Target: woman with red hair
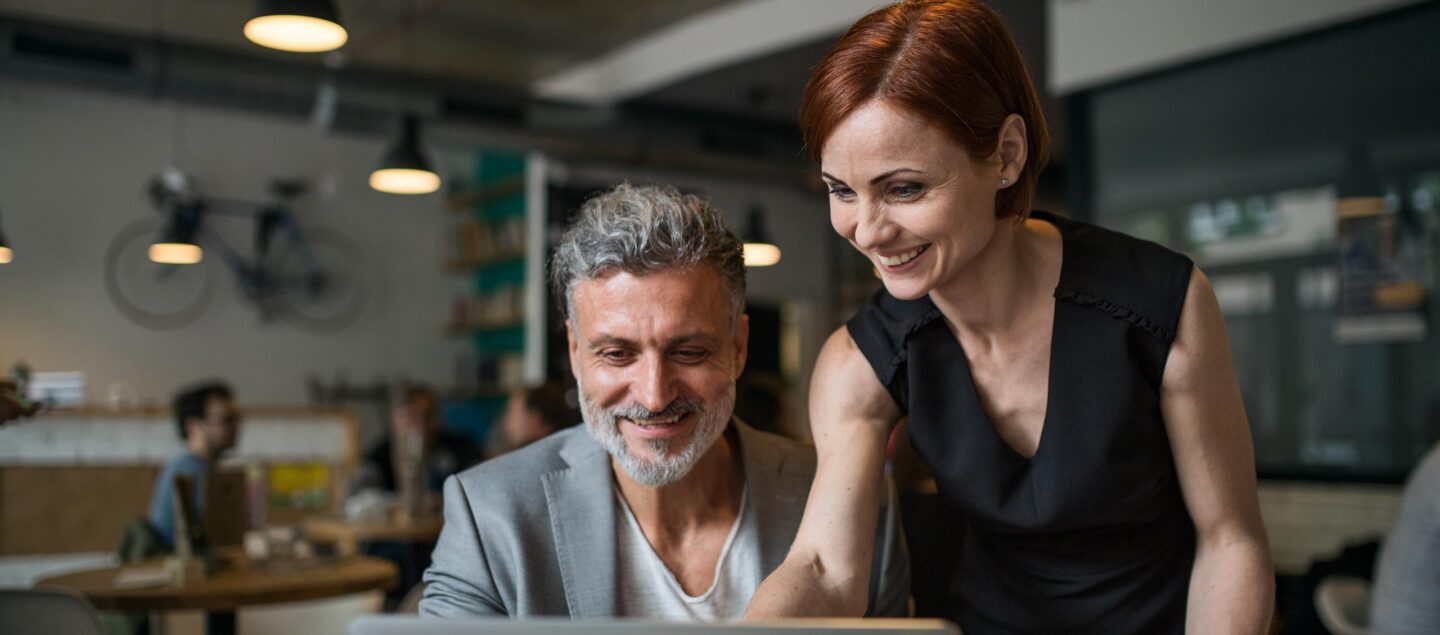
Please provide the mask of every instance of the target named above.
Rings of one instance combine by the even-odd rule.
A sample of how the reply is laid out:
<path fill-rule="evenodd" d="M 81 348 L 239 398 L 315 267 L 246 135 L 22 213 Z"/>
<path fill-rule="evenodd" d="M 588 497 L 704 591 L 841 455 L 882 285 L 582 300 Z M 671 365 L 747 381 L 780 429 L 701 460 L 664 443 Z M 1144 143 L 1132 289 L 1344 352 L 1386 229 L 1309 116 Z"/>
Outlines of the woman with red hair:
<path fill-rule="evenodd" d="M 1017 48 L 999 16 L 978 0 L 904 2 L 877 10 L 858 21 L 814 69 L 801 108 L 801 132 L 829 190 L 832 226 L 875 264 L 885 287 L 823 346 L 812 383 L 810 413 L 820 462 L 801 528 L 786 562 L 757 590 L 748 616 L 860 615 L 864 612 L 886 440 L 899 418 L 908 417 L 912 445 L 935 474 L 940 492 L 964 514 L 962 582 L 956 614 L 966 633 L 1019 632 L 1110 633 L 1264 633 L 1269 625 L 1274 581 L 1259 509 L 1251 439 L 1217 299 L 1206 277 L 1184 256 L 1151 243 L 1030 209 L 1038 174 L 1046 161 L 1047 135 L 1038 99 Z"/>

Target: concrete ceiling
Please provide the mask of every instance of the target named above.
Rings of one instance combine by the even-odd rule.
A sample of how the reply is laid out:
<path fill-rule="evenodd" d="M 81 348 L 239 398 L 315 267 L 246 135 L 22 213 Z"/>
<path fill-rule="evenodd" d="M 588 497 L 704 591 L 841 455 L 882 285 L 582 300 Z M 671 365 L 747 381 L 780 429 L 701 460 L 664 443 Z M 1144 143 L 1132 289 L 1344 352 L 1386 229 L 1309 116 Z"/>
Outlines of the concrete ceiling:
<path fill-rule="evenodd" d="M 675 111 L 794 127 L 801 92 L 811 69 L 848 24 L 884 0 L 603 0 L 336 0 L 351 39 L 339 53 L 312 55 L 271 51 L 248 42 L 240 32 L 253 7 L 249 0 L 0 0 L 0 17 L 196 46 L 263 60 L 423 77 L 431 83 L 465 85 L 474 91 L 523 95 L 588 107 Z M 1038 86 L 1046 86 L 1045 5 L 1035 0 L 990 0 L 1017 38 Z M 1058 150 L 1064 153 L 1064 121 L 1055 102 L 1043 95 Z"/>

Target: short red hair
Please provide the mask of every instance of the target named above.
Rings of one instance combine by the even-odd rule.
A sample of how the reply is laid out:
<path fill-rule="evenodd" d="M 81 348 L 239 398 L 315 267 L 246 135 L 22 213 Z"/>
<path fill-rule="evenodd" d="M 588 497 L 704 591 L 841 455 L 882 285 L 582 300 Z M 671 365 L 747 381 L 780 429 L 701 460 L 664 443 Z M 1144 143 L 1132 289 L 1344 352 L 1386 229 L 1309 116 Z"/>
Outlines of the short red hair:
<path fill-rule="evenodd" d="M 825 142 L 843 120 L 864 104 L 877 98 L 913 114 L 945 132 L 979 161 L 994 152 L 1003 121 L 1011 114 L 1017 114 L 1026 122 L 1027 161 L 1016 183 L 997 192 L 996 217 L 1024 217 L 1029 214 L 1039 173 L 1048 160 L 1049 138 L 1038 97 L 1018 48 L 999 15 L 979 0 L 908 0 L 873 11 L 855 23 L 817 65 L 806 86 L 799 116 L 801 131 L 807 152 L 818 161 Z"/>

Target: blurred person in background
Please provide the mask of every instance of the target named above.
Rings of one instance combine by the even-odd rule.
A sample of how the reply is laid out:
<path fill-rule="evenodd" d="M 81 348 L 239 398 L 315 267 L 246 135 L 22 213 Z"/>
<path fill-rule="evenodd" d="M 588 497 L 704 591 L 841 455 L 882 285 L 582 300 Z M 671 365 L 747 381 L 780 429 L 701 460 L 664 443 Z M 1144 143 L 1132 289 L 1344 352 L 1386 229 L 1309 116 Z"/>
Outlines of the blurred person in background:
<path fill-rule="evenodd" d="M 400 492 L 400 481 L 397 469 L 397 461 L 402 450 L 398 439 L 415 438 L 422 442 L 422 449 L 419 453 L 423 458 L 421 478 L 425 491 L 437 494 L 446 478 L 478 462 L 482 457 L 479 447 L 471 437 L 463 432 L 444 426 L 439 414 L 439 405 L 435 393 L 424 386 L 413 386 L 405 389 L 400 404 L 392 410 L 388 433 L 366 453 L 351 489 L 352 497 L 367 492 L 391 495 Z M 438 502 L 438 496 L 432 496 L 434 502 Z"/>
<path fill-rule="evenodd" d="M 365 456 L 346 503 L 346 514 L 353 517 L 381 520 L 388 516 L 397 503 L 403 512 L 429 515 L 438 511 L 441 486 L 448 477 L 480 461 L 482 457 L 480 446 L 465 433 L 445 426 L 441 420 L 437 396 L 429 388 L 417 385 L 405 388 L 400 404 L 393 409 L 388 432 Z M 429 566 L 432 544 L 412 541 L 373 541 L 360 545 L 361 551 L 369 555 L 386 558 L 396 563 L 399 570 L 399 585 L 386 595 L 386 606 L 393 608 L 419 580 L 424 569 Z M 404 482 L 408 461 L 418 486 L 414 501 L 403 500 L 405 492 Z"/>
<path fill-rule="evenodd" d="M 512 391 L 501 420 L 501 429 L 503 436 L 503 446 L 496 454 L 520 448 L 560 430 L 576 424 L 580 421 L 579 411 L 568 404 L 565 386 L 551 379 L 537 386 L 530 386 Z"/>
<path fill-rule="evenodd" d="M 203 516 L 205 477 L 222 453 L 235 447 L 241 418 L 231 388 L 223 382 L 209 381 L 184 389 L 173 399 L 173 411 L 179 435 L 185 446 L 185 450 L 165 464 L 155 482 L 147 519 L 166 548 L 172 550 L 175 546 L 175 529 L 174 478 L 182 475 L 192 478 L 192 503 L 196 513 Z"/>
<path fill-rule="evenodd" d="M 40 404 L 29 403 L 16 391 L 14 383 L 9 380 L 0 380 L 0 425 L 12 420 L 32 416 L 40 410 Z"/>

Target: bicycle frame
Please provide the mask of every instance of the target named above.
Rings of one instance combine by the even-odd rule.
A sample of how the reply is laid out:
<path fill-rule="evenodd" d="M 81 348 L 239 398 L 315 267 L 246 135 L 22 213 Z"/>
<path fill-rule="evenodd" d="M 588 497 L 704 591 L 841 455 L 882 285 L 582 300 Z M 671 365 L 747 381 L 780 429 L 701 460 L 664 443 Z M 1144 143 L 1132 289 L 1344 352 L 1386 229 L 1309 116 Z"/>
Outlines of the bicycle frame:
<path fill-rule="evenodd" d="M 214 267 L 155 263 L 148 257 L 157 239 L 196 242 L 232 274 L 246 302 L 258 310 L 262 323 L 278 318 L 313 333 L 328 333 L 348 326 L 363 310 L 366 294 L 359 247 L 340 233 L 321 227 L 301 226 L 289 203 L 306 189 L 301 180 L 274 180 L 270 188 L 272 199 L 263 203 L 198 196 L 187 176 L 177 170 L 167 170 L 150 180 L 148 188 L 151 207 L 161 217 L 138 219 L 121 230 L 106 249 L 104 276 L 106 289 L 117 309 L 132 321 L 147 328 L 170 329 L 187 325 L 200 315 L 211 296 Z M 225 239 L 216 220 L 223 215 L 251 220 L 253 241 L 247 249 L 243 242 Z"/>
<path fill-rule="evenodd" d="M 211 198 L 172 204 L 160 213 L 180 216 L 190 222 L 204 248 L 218 251 L 222 261 L 235 277 L 247 299 L 263 304 L 271 296 L 297 287 L 311 294 L 319 294 L 324 288 L 324 277 L 305 240 L 293 215 L 285 205 L 270 203 L 264 204 L 235 200 Z M 220 234 L 210 229 L 204 220 L 211 215 L 251 217 L 257 220 L 251 258 L 244 255 Z M 274 276 L 268 264 L 270 248 L 276 237 L 290 241 L 304 264 L 303 280 L 292 280 Z"/>

